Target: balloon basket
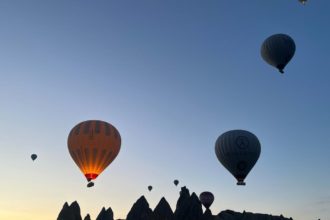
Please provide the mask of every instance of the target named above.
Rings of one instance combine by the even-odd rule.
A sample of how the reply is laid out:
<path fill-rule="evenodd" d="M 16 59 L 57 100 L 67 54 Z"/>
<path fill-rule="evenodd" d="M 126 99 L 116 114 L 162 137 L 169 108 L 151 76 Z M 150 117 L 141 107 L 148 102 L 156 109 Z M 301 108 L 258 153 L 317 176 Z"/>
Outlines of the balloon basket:
<path fill-rule="evenodd" d="M 237 185 L 244 186 L 247 184 L 244 182 L 237 182 Z"/>

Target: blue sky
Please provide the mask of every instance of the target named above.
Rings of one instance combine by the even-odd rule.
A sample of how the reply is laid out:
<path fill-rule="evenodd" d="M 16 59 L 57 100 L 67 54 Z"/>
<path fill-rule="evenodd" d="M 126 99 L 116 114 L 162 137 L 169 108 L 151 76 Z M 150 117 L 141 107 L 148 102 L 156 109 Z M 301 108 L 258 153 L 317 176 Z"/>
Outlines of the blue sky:
<path fill-rule="evenodd" d="M 182 1 L 121 0 L 85 1 L 25 1 L 5 0 L 0 2 L 0 107 L 0 171 L 4 177 L 0 184 L 0 218 L 9 220 L 50 219 L 57 215 L 64 202 L 78 200 L 83 214 L 90 213 L 94 219 L 103 206 L 112 206 L 116 217 L 125 217 L 129 209 L 141 194 L 145 194 L 153 209 L 163 195 L 174 209 L 179 190 L 171 182 L 177 178 L 192 191 L 199 193 L 207 189 L 215 194 L 215 201 L 211 208 L 214 214 L 226 209 L 274 214 L 305 220 L 330 218 L 329 134 L 330 128 L 329 76 L 327 71 L 330 60 L 330 32 L 328 27 L 330 4 L 327 0 L 309 1 L 305 7 L 294 0 L 263 1 L 259 0 L 241 1 L 236 0 Z M 111 122 L 122 135 L 122 148 L 117 158 L 97 180 L 95 188 L 87 189 L 85 179 L 71 159 L 66 144 L 68 133 L 75 124 L 88 119 L 98 119 Z M 246 180 L 247 187 L 237 187 L 234 179 L 218 162 L 214 152 L 214 142 L 221 133 L 236 128 L 249 130 L 259 137 L 262 147 L 260 159 Z M 296 53 L 282 75 L 263 61 L 260 55 L 260 47 L 264 39 L 275 33 L 289 34 L 296 42 Z M 28 156 L 35 152 L 40 156 L 34 164 Z M 147 185 L 154 185 L 152 193 L 147 192 Z"/>

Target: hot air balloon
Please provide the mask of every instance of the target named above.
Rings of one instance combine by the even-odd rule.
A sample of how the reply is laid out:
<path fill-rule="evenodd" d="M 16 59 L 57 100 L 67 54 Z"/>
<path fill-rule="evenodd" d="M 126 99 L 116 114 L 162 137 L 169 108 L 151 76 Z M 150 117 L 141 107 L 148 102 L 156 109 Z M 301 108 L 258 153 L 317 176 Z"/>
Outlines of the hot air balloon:
<path fill-rule="evenodd" d="M 255 135 L 248 131 L 242 130 L 232 130 L 226 132 L 219 136 L 216 142 L 215 147 L 215 152 L 217 157 L 220 162 L 237 180 L 237 185 L 245 185 L 244 180 L 253 167 L 257 161 L 260 155 L 261 149 L 260 143 L 258 139 Z"/>
<path fill-rule="evenodd" d="M 278 72 L 284 73 L 284 71 L 283 70 L 288 63 L 292 58 L 294 56 L 296 47 L 295 44 L 294 40 L 289 36 L 284 34 L 276 34 L 267 38 L 263 43 L 261 49 L 261 55 L 264 60 L 269 64 L 275 67 L 280 71 Z"/>
<path fill-rule="evenodd" d="M 176 186 L 177 186 L 179 182 L 178 180 L 174 180 L 175 187 Z"/>
<path fill-rule="evenodd" d="M 300 0 L 298 1 L 304 5 L 306 4 L 307 0 Z"/>
<path fill-rule="evenodd" d="M 36 154 L 32 154 L 31 157 L 31 158 L 33 161 L 37 159 L 37 155 Z"/>
<path fill-rule="evenodd" d="M 202 192 L 199 197 L 200 200 L 203 205 L 206 209 L 210 209 L 209 208 L 212 204 L 214 200 L 214 196 L 211 192 L 205 191 L 206 192 Z"/>
<path fill-rule="evenodd" d="M 153 187 L 150 185 L 148 187 L 149 192 L 150 191 L 151 191 Z"/>
<path fill-rule="evenodd" d="M 103 121 L 97 120 L 90 120 L 79 123 L 70 131 L 68 138 L 68 147 L 70 155 L 81 171 L 85 176 L 88 182 L 97 178 L 100 174 L 107 166 L 111 164 L 118 154 L 120 150 L 121 142 L 121 138 L 119 133 L 115 127 L 108 123 Z"/>

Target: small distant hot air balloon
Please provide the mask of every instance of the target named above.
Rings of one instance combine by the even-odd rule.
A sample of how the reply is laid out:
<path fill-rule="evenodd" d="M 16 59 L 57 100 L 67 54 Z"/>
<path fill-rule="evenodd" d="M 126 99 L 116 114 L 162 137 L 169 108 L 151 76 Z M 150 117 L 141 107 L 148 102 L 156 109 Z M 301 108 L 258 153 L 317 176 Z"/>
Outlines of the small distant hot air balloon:
<path fill-rule="evenodd" d="M 150 191 L 154 188 L 150 185 L 148 187 L 149 192 Z"/>
<path fill-rule="evenodd" d="M 203 205 L 206 209 L 210 209 L 209 208 L 212 204 L 214 200 L 214 196 L 211 192 L 205 191 L 206 192 L 202 192 L 199 197 L 200 200 Z"/>
<path fill-rule="evenodd" d="M 105 168 L 112 163 L 120 151 L 121 139 L 120 135 L 116 128 L 110 124 L 106 122 L 98 120 L 89 120 L 80 123 L 75 126 L 70 132 L 68 138 L 68 146 L 69 152 L 72 158 L 86 178 L 89 181 L 96 179 Z"/>
<path fill-rule="evenodd" d="M 245 185 L 244 180 L 253 167 L 257 161 L 260 155 L 261 149 L 260 143 L 258 139 L 255 135 L 248 131 L 242 130 L 232 130 L 226 132 L 219 136 L 216 142 L 215 147 L 215 152 L 217 157 L 220 162 L 237 180 L 237 185 Z"/>
<path fill-rule="evenodd" d="M 304 5 L 306 4 L 307 0 L 300 0 L 298 1 Z"/>
<path fill-rule="evenodd" d="M 178 180 L 174 180 L 175 187 L 176 186 L 177 186 L 179 182 Z"/>
<path fill-rule="evenodd" d="M 31 157 L 31 158 L 33 161 L 37 159 L 37 155 L 36 154 L 32 154 Z"/>
<path fill-rule="evenodd" d="M 294 56 L 296 47 L 295 44 L 294 40 L 289 36 L 285 34 L 276 34 L 267 38 L 263 43 L 261 49 L 261 55 L 264 60 L 269 64 L 275 67 L 280 71 L 278 72 L 284 73 L 284 71 L 283 70 L 292 58 Z"/>

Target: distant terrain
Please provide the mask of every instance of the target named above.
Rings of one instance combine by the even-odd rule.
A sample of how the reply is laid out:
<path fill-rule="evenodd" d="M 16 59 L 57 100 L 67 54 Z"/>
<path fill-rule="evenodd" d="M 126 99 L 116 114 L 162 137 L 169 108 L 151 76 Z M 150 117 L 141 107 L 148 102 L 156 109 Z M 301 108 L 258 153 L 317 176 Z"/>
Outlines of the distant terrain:
<path fill-rule="evenodd" d="M 222 211 L 214 216 L 208 208 L 203 214 L 202 205 L 198 197 L 193 191 L 192 195 L 186 187 L 182 187 L 181 189 L 179 198 L 177 202 L 175 211 L 173 212 L 169 204 L 163 196 L 153 211 L 143 195 L 135 202 L 127 215 L 126 220 L 292 220 L 292 218 L 286 218 L 281 215 L 280 216 L 276 216 L 265 214 L 246 212 L 241 213 L 230 210 Z M 66 201 L 56 220 L 92 220 L 89 214 L 88 214 L 82 219 L 79 204 L 75 201 L 70 206 Z M 113 212 L 110 207 L 107 209 L 103 207 L 96 220 L 114 220 L 113 216 Z"/>

